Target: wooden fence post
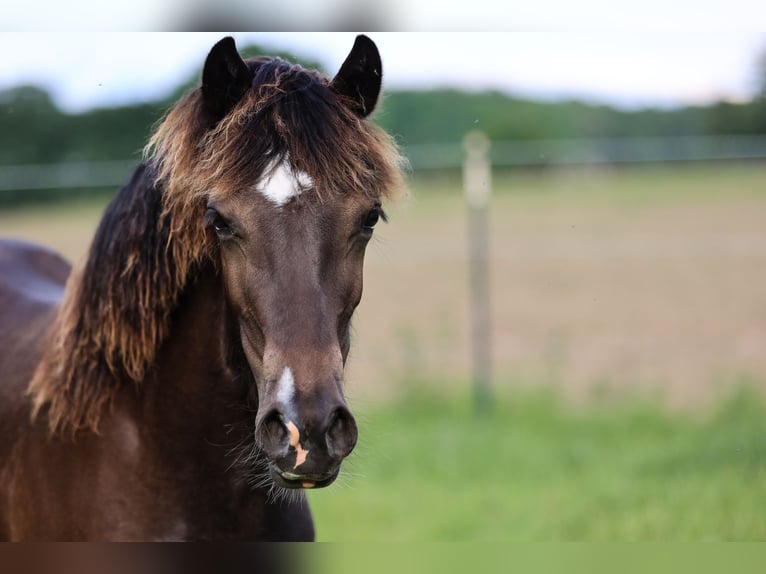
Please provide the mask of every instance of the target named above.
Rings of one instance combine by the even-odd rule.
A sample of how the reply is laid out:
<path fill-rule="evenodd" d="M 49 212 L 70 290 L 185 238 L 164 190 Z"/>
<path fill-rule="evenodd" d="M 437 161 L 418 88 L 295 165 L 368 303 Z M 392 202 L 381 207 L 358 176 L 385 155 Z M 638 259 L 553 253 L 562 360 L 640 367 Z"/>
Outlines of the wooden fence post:
<path fill-rule="evenodd" d="M 491 409 L 493 400 L 491 375 L 492 367 L 490 312 L 488 214 L 491 191 L 490 141 L 484 133 L 479 131 L 473 131 L 466 134 L 463 144 L 466 154 L 463 168 L 464 190 L 468 205 L 469 260 L 472 337 L 473 382 L 475 407 L 477 413 L 486 413 Z"/>

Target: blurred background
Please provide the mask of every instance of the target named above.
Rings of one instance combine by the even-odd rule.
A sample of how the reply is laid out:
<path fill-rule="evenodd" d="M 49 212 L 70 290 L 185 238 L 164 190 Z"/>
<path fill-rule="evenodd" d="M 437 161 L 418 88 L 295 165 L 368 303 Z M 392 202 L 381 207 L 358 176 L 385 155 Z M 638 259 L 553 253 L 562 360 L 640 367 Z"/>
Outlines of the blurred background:
<path fill-rule="evenodd" d="M 645 539 L 766 539 L 766 414 L 761 395 L 766 379 L 766 35 L 756 31 L 683 32 L 653 29 L 645 32 L 371 33 L 383 56 L 385 97 L 373 119 L 396 137 L 410 163 L 410 196 L 387 208 L 390 218 L 367 250 L 364 299 L 356 314 L 347 393 L 360 418 L 362 439 L 339 486 L 310 494 L 321 540 Z M 222 34 L 32 34 L 0 35 L 0 234 L 49 244 L 74 262 L 84 255 L 104 207 L 135 166 L 153 125 L 179 96 L 196 83 L 207 51 Z M 242 55 L 276 54 L 333 75 L 353 43 L 354 33 L 236 33 Z M 466 135 L 479 132 L 488 144 L 467 170 Z M 478 201 L 465 198 L 471 185 L 478 189 Z"/>

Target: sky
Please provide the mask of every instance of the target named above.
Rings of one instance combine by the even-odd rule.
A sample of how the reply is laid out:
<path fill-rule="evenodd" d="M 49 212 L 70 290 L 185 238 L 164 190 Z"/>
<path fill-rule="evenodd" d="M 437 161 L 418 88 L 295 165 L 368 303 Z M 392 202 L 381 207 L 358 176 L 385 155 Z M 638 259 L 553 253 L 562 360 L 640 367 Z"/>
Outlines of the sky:
<path fill-rule="evenodd" d="M 760 55 L 766 58 L 766 18 L 763 27 L 739 25 L 717 26 L 712 21 L 686 28 L 656 26 L 571 26 L 559 28 L 495 32 L 369 33 L 382 52 L 385 89 L 452 87 L 470 90 L 495 89 L 522 96 L 549 99 L 576 98 L 628 108 L 655 106 L 668 107 L 709 103 L 717 100 L 744 101 L 751 98 L 757 86 L 756 64 Z M 198 74 L 208 50 L 224 33 L 73 33 L 0 33 L 0 89 L 28 82 L 49 89 L 58 105 L 71 113 L 95 107 L 154 100 L 166 95 L 190 76 Z M 355 33 L 247 33 L 233 33 L 239 47 L 254 43 L 319 60 L 330 74 L 338 69 L 353 43 Z"/>

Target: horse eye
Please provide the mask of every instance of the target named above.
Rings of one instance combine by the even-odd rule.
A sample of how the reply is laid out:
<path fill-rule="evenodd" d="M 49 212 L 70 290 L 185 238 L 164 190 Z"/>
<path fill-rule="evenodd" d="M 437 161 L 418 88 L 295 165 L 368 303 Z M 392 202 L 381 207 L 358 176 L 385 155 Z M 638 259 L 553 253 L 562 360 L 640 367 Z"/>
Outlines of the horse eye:
<path fill-rule="evenodd" d="M 362 224 L 363 230 L 368 231 L 372 231 L 375 226 L 379 220 L 381 216 L 381 211 L 380 207 L 376 206 L 366 216 Z"/>
<path fill-rule="evenodd" d="M 212 226 L 219 236 L 230 236 L 234 234 L 229 224 L 224 217 L 213 208 L 208 208 L 205 214 L 203 221 L 206 226 Z"/>

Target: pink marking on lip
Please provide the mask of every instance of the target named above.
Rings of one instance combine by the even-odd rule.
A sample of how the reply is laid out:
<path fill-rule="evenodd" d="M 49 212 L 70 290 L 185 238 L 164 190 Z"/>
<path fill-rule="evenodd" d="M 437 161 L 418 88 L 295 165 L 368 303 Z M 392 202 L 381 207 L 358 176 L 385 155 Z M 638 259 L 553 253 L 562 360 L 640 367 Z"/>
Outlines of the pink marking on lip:
<path fill-rule="evenodd" d="M 296 468 L 305 462 L 309 451 L 303 448 L 300 443 L 300 434 L 296 425 L 292 421 L 288 421 L 285 425 L 290 435 L 290 445 L 294 447 L 296 451 L 296 460 L 294 468 Z"/>

